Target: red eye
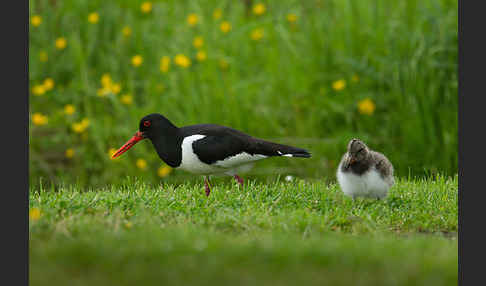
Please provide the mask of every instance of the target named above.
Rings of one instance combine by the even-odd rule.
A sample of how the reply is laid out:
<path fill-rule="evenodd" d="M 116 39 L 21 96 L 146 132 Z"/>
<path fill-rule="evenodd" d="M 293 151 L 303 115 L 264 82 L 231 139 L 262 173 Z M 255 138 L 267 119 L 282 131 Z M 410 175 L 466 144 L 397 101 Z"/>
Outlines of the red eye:
<path fill-rule="evenodd" d="M 151 124 L 151 122 L 149 121 L 144 121 L 143 124 L 145 127 L 149 127 Z"/>

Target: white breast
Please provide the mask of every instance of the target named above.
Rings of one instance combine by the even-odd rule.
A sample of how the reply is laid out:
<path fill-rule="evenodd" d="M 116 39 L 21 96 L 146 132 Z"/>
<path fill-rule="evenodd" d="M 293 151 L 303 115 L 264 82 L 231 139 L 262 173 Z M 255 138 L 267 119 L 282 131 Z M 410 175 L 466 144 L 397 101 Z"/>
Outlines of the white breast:
<path fill-rule="evenodd" d="M 197 134 L 199 135 L 194 135 L 186 137 L 183 140 L 181 148 L 182 150 L 182 160 L 180 165 L 178 168 L 192 173 L 201 174 L 223 173 L 226 169 L 215 166 L 207 164 L 199 160 L 199 159 L 193 150 L 192 143 L 207 136 L 201 135 Z"/>
<path fill-rule="evenodd" d="M 371 168 L 371 169 L 360 176 L 354 174 L 350 172 L 341 172 L 341 166 L 339 166 L 337 173 L 337 179 L 340 186 L 344 194 L 353 197 L 383 198 L 387 195 L 390 184 L 386 182 L 375 168 Z"/>

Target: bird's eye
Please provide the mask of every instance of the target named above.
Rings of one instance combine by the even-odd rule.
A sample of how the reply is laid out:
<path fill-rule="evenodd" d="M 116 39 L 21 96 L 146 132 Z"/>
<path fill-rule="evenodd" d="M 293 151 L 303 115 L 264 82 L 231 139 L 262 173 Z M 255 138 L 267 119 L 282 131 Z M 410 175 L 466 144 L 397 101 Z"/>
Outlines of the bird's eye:
<path fill-rule="evenodd" d="M 149 127 L 151 124 L 151 122 L 149 121 L 144 121 L 143 124 L 145 127 Z"/>

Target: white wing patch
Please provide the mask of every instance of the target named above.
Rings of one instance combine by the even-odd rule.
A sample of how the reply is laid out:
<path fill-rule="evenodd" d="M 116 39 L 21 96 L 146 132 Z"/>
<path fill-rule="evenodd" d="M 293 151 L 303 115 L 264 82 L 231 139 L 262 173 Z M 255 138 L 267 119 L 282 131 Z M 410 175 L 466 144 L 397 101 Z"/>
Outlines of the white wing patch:
<path fill-rule="evenodd" d="M 281 156 L 289 157 L 293 157 L 293 155 L 291 154 L 286 154 L 284 155 L 281 151 L 277 151 L 277 153 Z"/>

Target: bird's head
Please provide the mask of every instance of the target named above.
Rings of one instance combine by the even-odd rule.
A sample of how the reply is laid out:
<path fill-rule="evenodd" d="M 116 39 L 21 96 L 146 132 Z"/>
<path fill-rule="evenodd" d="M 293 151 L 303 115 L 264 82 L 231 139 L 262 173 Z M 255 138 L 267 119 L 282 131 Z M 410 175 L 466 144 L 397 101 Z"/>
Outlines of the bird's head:
<path fill-rule="evenodd" d="M 358 139 L 352 139 L 348 144 L 347 148 L 348 154 L 350 158 L 350 165 L 351 165 L 357 162 L 360 162 L 366 159 L 369 155 L 370 150 L 369 149 L 366 145 L 365 143 Z"/>
<path fill-rule="evenodd" d="M 147 138 L 152 139 L 159 135 L 168 134 L 170 131 L 177 130 L 177 127 L 172 124 L 169 120 L 160 114 L 155 113 L 144 116 L 140 121 L 139 126 L 139 131 L 136 132 L 134 136 L 115 152 L 112 156 L 113 159 L 121 155 L 127 151 L 137 143 L 142 140 Z"/>

